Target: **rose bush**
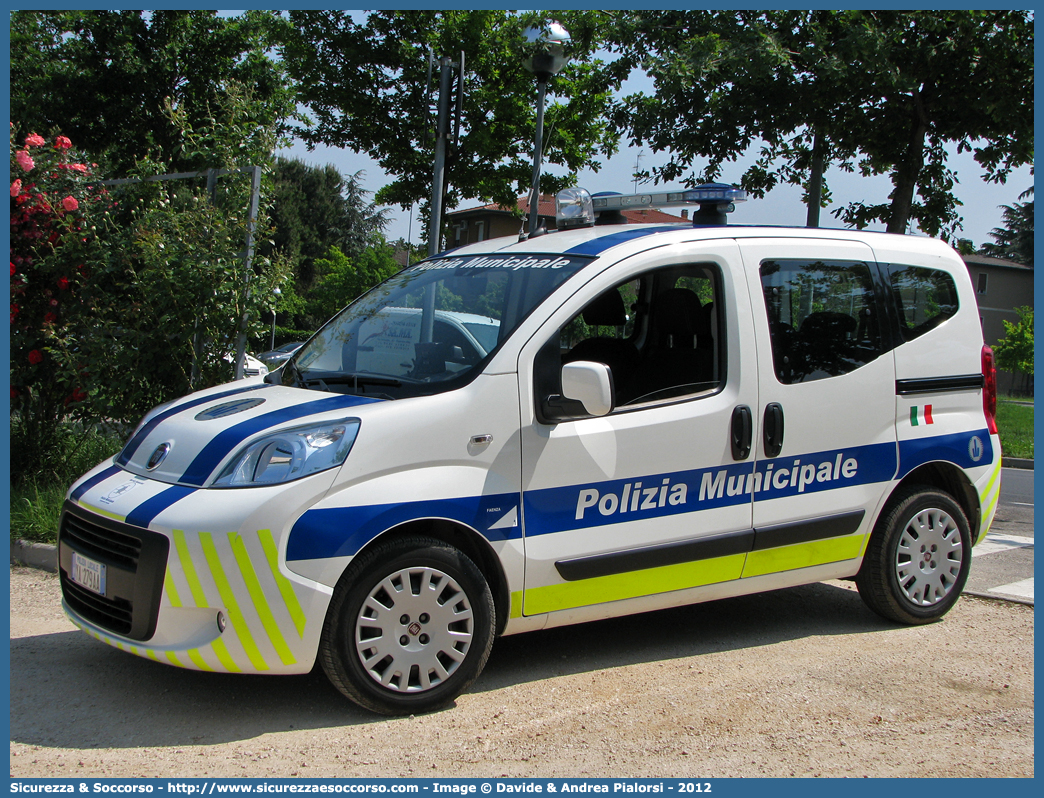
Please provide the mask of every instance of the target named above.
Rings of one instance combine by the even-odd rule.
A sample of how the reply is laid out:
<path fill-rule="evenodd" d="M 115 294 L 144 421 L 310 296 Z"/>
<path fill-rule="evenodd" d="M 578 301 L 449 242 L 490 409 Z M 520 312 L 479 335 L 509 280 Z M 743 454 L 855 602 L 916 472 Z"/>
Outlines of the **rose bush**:
<path fill-rule="evenodd" d="M 256 259 L 248 283 L 242 256 L 246 230 L 250 183 L 237 173 L 220 179 L 215 193 L 207 194 L 205 177 L 192 184 L 145 182 L 107 191 L 87 161 L 64 135 L 48 140 L 34 132 L 20 135 L 11 125 L 11 187 L 10 302 L 11 452 L 12 481 L 47 475 L 88 430 L 132 426 L 149 408 L 190 391 L 232 379 L 232 368 L 223 356 L 232 349 L 244 315 L 249 319 L 248 334 L 263 336 L 262 315 L 274 284 L 284 278 L 285 265 Z M 161 162 L 140 162 L 141 178 L 169 171 Z M 264 235 L 267 229 L 262 208 L 257 234 Z"/>

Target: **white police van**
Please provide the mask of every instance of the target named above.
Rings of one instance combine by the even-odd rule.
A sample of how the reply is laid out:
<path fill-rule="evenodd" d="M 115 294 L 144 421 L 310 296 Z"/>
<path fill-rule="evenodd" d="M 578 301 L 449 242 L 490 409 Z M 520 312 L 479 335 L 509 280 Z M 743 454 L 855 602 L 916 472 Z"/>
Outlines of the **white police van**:
<path fill-rule="evenodd" d="M 350 305 L 273 374 L 189 395 L 149 412 L 119 454 L 73 484 L 61 523 L 59 551 L 65 611 L 77 626 L 111 646 L 164 663 L 212 672 L 307 673 L 318 660 L 337 688 L 363 706 L 389 714 L 421 712 L 452 702 L 479 675 L 495 637 L 831 579 L 854 578 L 868 606 L 888 619 L 913 624 L 936 620 L 954 605 L 967 579 L 973 545 L 986 535 L 997 505 L 1001 477 L 992 352 L 984 345 L 969 275 L 959 256 L 938 240 L 847 231 L 722 226 L 723 208 L 739 196 L 726 186 L 670 194 L 599 198 L 574 189 L 561 198 L 560 230 L 553 234 L 482 242 L 410 266 Z M 592 225 L 593 213 L 650 204 L 672 205 L 701 201 L 694 225 Z M 374 320 L 413 319 L 392 358 Z M 482 320 L 487 346 L 449 320 Z"/>

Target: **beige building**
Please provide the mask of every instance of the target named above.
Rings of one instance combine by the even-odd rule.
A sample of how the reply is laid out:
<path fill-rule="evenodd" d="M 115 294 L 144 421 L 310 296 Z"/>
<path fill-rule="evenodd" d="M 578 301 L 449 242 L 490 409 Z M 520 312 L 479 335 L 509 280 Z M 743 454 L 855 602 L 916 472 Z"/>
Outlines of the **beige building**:
<path fill-rule="evenodd" d="M 1019 318 L 1014 308 L 1024 306 L 1034 307 L 1034 288 L 1033 269 L 1011 261 L 976 254 L 962 256 L 968 268 L 976 294 L 985 342 L 991 346 L 1006 336 L 1004 321 L 1018 322 Z M 1027 375 L 998 372 L 998 390 L 1002 395 L 1012 391 L 1033 393 L 1033 379 Z"/>

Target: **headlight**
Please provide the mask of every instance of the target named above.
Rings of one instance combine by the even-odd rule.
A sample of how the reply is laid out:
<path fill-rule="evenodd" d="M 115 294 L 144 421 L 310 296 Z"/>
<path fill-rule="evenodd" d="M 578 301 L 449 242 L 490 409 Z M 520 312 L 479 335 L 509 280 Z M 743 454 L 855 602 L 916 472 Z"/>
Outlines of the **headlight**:
<path fill-rule="evenodd" d="M 281 430 L 254 441 L 237 453 L 214 482 L 214 487 L 241 487 L 279 484 L 339 466 L 344 462 L 356 438 L 360 423 L 357 418 Z"/>

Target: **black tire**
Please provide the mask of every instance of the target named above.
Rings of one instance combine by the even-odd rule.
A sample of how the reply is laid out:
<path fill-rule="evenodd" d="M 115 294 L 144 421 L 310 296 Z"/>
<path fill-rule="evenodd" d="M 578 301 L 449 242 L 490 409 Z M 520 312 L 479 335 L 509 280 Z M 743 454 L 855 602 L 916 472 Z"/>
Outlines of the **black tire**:
<path fill-rule="evenodd" d="M 870 539 L 856 583 L 861 597 L 870 609 L 887 619 L 910 625 L 925 624 L 939 619 L 955 605 L 965 585 L 971 564 L 972 546 L 969 524 L 963 509 L 948 494 L 924 485 L 909 487 L 896 495 L 879 518 Z"/>
<path fill-rule="evenodd" d="M 331 682 L 347 697 L 367 709 L 384 715 L 407 715 L 427 712 L 449 705 L 478 677 L 488 658 L 494 636 L 495 612 L 491 591 L 480 569 L 464 553 L 440 541 L 422 537 L 413 537 L 381 543 L 354 559 L 339 581 L 327 614 L 319 650 L 320 663 Z"/>

